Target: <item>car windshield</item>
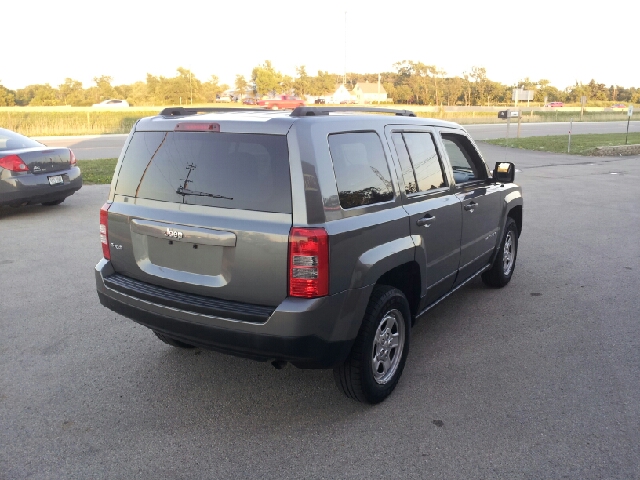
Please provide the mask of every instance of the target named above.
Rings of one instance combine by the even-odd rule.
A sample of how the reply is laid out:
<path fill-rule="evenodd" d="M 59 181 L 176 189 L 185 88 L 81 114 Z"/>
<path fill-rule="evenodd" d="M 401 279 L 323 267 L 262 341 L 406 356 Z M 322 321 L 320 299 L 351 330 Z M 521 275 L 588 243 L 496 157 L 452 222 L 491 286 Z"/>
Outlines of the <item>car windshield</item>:
<path fill-rule="evenodd" d="M 42 147 L 43 145 L 36 141 L 24 136 L 8 130 L 0 128 L 0 151 L 19 149 L 23 148 L 27 148 Z"/>

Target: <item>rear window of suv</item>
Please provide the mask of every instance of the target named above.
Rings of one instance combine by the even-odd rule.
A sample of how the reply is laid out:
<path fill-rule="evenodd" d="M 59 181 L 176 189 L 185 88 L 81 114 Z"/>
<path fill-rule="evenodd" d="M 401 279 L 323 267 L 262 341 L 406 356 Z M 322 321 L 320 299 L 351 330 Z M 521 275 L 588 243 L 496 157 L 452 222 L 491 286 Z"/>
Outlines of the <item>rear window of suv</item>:
<path fill-rule="evenodd" d="M 329 145 L 333 163 L 341 208 L 346 209 L 393 200 L 394 194 L 390 174 L 381 141 L 376 132 L 355 132 L 347 133 L 333 134 L 329 136 Z"/>
<path fill-rule="evenodd" d="M 126 196 L 169 202 L 268 212 L 292 213 L 290 179 L 287 140 L 285 136 L 249 134 L 200 132 L 136 132 L 127 148 L 118 177 L 115 193 Z"/>

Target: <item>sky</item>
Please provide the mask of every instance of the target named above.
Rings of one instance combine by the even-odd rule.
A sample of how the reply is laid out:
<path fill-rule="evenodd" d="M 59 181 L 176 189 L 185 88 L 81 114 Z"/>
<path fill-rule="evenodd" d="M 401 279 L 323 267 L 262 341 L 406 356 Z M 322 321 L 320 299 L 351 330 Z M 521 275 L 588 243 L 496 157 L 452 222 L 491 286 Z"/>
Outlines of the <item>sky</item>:
<path fill-rule="evenodd" d="M 640 0 L 623 0 L 606 4 L 563 0 L 513 1 L 456 1 L 404 0 L 397 2 L 346 0 L 257 2 L 253 0 L 234 2 L 190 0 L 184 2 L 121 0 L 107 2 L 6 0 L 0 10 L 2 21 L 2 54 L 0 58 L 0 83 L 11 90 L 45 82 L 57 87 L 67 78 L 81 81 L 85 88 L 92 86 L 94 76 L 110 75 L 115 85 L 144 81 L 147 73 L 158 76 L 174 77 L 179 66 L 189 69 L 203 82 L 213 75 L 232 87 L 237 73 L 250 78 L 252 69 L 268 60 L 281 72 L 295 77 L 296 67 L 304 65 L 312 76 L 319 70 L 341 74 L 347 72 L 370 73 L 394 71 L 393 64 L 407 59 L 439 67 L 449 76 L 460 76 L 474 66 L 486 68 L 488 79 L 511 85 L 527 77 L 533 80 L 547 79 L 560 90 L 577 82 L 587 83 L 593 78 L 601 84 L 640 87 L 640 69 L 637 21 L 640 16 Z"/>

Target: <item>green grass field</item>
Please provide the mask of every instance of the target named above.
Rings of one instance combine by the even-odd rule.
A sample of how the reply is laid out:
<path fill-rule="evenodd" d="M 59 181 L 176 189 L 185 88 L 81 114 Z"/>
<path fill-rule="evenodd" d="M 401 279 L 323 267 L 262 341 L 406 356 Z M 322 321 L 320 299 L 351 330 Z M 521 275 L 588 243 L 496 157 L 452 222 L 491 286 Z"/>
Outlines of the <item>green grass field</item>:
<path fill-rule="evenodd" d="M 112 179 L 118 158 L 110 158 L 108 159 L 86 160 L 78 160 L 77 163 L 82 172 L 83 184 L 87 185 L 96 184 L 110 184 Z"/>
<path fill-rule="evenodd" d="M 568 145 L 568 135 L 559 135 L 557 136 L 551 136 L 529 137 L 517 139 L 505 139 L 485 140 L 485 142 L 490 144 L 530 150 L 561 153 L 567 153 Z M 596 147 L 624 145 L 626 134 L 581 134 L 581 135 L 571 135 L 571 147 L 570 154 L 579 155 L 590 155 Z M 628 144 L 640 144 L 640 132 L 629 133 L 628 140 Z"/>

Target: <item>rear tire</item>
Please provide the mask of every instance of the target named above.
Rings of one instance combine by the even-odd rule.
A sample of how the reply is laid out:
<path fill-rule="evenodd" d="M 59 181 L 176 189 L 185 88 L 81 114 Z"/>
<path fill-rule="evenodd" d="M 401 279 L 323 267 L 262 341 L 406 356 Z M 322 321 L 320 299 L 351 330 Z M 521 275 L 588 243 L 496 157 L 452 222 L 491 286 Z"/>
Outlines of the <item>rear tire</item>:
<path fill-rule="evenodd" d="M 518 232 L 516 222 L 509 216 L 505 226 L 503 238 L 491 269 L 482 274 L 482 279 L 485 284 L 495 288 L 501 288 L 507 285 L 511 279 L 515 268 L 518 244 Z"/>
<path fill-rule="evenodd" d="M 46 202 L 42 202 L 42 205 L 47 206 L 53 206 L 61 204 L 65 199 L 60 199 L 58 200 Z"/>
<path fill-rule="evenodd" d="M 191 345 L 170 337 L 156 331 L 154 331 L 155 335 L 163 342 L 169 345 L 177 348 L 190 349 L 196 348 L 195 346 Z"/>
<path fill-rule="evenodd" d="M 358 401 L 373 404 L 379 403 L 389 396 L 395 388 L 401 376 L 409 351 L 411 316 L 408 302 L 404 294 L 399 290 L 389 286 L 379 285 L 374 288 L 357 337 L 347 360 L 342 364 L 334 368 L 334 378 L 339 389 L 347 396 Z"/>

